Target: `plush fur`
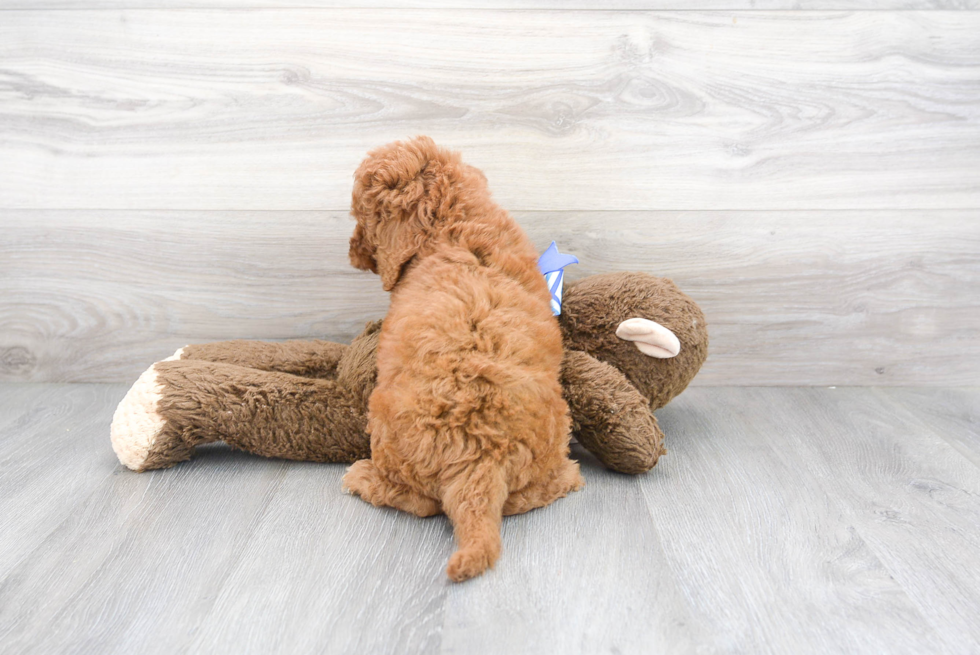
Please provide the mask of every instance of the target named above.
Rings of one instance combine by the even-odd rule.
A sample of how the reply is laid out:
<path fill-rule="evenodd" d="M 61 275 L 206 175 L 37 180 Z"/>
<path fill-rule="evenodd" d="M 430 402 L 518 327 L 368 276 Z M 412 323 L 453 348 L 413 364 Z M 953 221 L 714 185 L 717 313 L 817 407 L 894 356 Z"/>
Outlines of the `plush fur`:
<path fill-rule="evenodd" d="M 708 333 L 704 315 L 696 303 L 680 291 L 671 280 L 637 272 L 595 274 L 568 286 L 564 294 L 560 324 L 566 349 L 586 352 L 620 371 L 655 410 L 662 407 L 686 388 L 707 357 Z M 617 326 L 634 317 L 649 318 L 673 333 L 682 347 L 674 358 L 660 359 L 646 355 L 633 342 L 617 337 Z"/>
<path fill-rule="evenodd" d="M 349 345 L 316 340 L 273 343 L 240 340 L 191 345 L 181 349 L 175 357 L 152 365 L 137 381 L 120 404 L 110 430 L 113 447 L 124 465 L 137 471 L 169 467 L 192 456 L 196 445 L 219 441 L 257 455 L 307 461 L 351 463 L 370 456 L 370 441 L 366 431 L 368 399 L 375 386 L 377 347 L 382 321 L 374 321 Z M 562 393 L 569 406 L 574 437 L 609 469 L 637 475 L 654 467 L 663 451 L 663 437 L 653 413 L 687 386 L 705 360 L 708 338 L 704 317 L 698 306 L 669 281 L 643 273 L 623 273 L 591 276 L 566 285 L 562 314 L 559 318 L 565 349 L 561 372 Z M 613 338 L 620 323 L 638 318 L 652 321 L 676 331 L 680 345 L 680 355 L 666 360 L 645 355 L 632 343 Z"/>
<path fill-rule="evenodd" d="M 141 375 L 116 410 L 110 430 L 112 446 L 121 462 L 132 470 L 143 471 L 169 467 L 191 457 L 197 446 L 218 441 L 257 455 L 305 461 L 350 462 L 370 456 L 370 446 L 366 431 L 368 398 L 374 386 L 376 351 L 381 322 L 369 323 L 364 330 L 349 346 L 323 341 L 296 341 L 273 343 L 240 340 L 187 346 L 174 357 L 156 363 Z"/>
<path fill-rule="evenodd" d="M 546 505 L 584 485 L 577 463 L 569 459 L 570 420 L 559 382 L 562 353 L 560 329 L 549 308 L 549 291 L 538 269 L 536 248 L 509 215 L 492 201 L 483 175 L 425 136 L 409 142 L 396 142 L 372 152 L 355 173 L 352 211 L 357 223 L 350 245 L 350 258 L 355 267 L 379 273 L 384 288 L 392 292 L 389 313 L 383 324 L 379 343 L 377 384 L 369 402 L 368 430 L 371 436 L 371 459 L 356 462 L 344 477 L 344 487 L 375 505 L 386 505 L 425 517 L 444 511 L 453 524 L 458 546 L 446 571 L 454 582 L 473 578 L 494 564 L 500 553 L 500 517 Z"/>

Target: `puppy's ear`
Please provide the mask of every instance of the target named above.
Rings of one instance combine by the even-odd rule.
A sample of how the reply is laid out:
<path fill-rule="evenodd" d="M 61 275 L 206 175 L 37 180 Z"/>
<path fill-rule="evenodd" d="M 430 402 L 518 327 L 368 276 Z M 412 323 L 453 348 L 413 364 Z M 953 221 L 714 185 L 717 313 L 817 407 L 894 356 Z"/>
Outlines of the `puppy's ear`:
<path fill-rule="evenodd" d="M 420 245 L 409 235 L 405 234 L 406 230 L 403 226 L 389 231 L 393 237 L 390 244 L 379 244 L 376 258 L 377 266 L 377 272 L 381 277 L 382 286 L 385 291 L 390 291 L 395 287 L 408 263 L 419 253 Z"/>
<path fill-rule="evenodd" d="M 368 270 L 377 273 L 377 267 L 375 259 L 375 249 L 369 242 L 366 236 L 365 230 L 363 225 L 358 223 L 350 240 L 349 245 L 349 258 L 352 265 L 356 268 L 362 270 Z"/>
<path fill-rule="evenodd" d="M 381 277 L 383 288 L 389 292 L 396 285 L 405 267 L 420 250 L 436 228 L 438 209 L 451 188 L 450 179 L 460 164 L 458 154 L 438 148 L 431 138 L 422 136 L 406 142 L 395 142 L 371 152 L 355 173 L 352 211 L 360 227 L 369 222 L 375 227 L 368 236 L 362 228 L 359 241 L 365 243 L 355 262 L 355 238 L 351 239 L 351 261 L 358 267 L 357 261 L 372 261 Z"/>

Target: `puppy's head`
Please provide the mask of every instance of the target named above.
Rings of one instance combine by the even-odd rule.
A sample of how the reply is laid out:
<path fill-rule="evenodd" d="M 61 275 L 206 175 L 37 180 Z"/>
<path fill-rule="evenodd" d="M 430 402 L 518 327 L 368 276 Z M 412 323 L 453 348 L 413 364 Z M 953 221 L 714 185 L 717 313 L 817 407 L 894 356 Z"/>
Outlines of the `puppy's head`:
<path fill-rule="evenodd" d="M 406 142 L 395 142 L 372 151 L 356 171 L 352 199 L 352 214 L 357 222 L 350 244 L 349 256 L 354 267 L 380 274 L 384 290 L 390 291 L 398 281 L 404 268 L 441 230 L 464 216 L 457 208 L 467 194 L 486 193 L 486 179 L 479 170 L 462 163 L 457 153 L 438 147 L 430 137 L 421 136 Z"/>

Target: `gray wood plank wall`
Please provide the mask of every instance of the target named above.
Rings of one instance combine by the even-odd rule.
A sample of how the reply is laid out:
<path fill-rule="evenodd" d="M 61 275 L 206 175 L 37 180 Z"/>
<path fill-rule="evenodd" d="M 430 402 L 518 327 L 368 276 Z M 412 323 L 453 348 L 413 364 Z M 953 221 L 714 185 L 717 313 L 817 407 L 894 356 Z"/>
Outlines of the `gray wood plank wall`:
<path fill-rule="evenodd" d="M 393 139 L 426 132 L 485 170 L 496 194 L 542 247 L 553 239 L 582 260 L 570 278 L 609 270 L 642 270 L 673 278 L 707 311 L 713 341 L 709 361 L 696 383 L 736 385 L 976 385 L 980 380 L 980 15 L 974 2 L 732 2 L 482 3 L 418 2 L 419 9 L 344 9 L 373 3 L 250 1 L 257 11 L 230 10 L 226 1 L 0 0 L 0 169 L 0 380 L 129 382 L 146 366 L 186 343 L 231 338 L 349 338 L 387 307 L 376 280 L 346 265 L 350 174 L 367 149 Z"/>

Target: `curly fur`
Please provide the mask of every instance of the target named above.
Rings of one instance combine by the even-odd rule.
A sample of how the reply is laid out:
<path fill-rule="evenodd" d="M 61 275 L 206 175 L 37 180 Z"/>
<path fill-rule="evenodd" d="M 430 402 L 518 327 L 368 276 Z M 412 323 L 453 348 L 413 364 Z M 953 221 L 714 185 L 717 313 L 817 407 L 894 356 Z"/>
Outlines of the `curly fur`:
<path fill-rule="evenodd" d="M 368 430 L 371 436 L 371 459 L 356 462 L 344 477 L 345 487 L 375 505 L 386 505 L 422 516 L 445 512 L 453 523 L 459 548 L 448 562 L 447 573 L 454 582 L 474 577 L 493 565 L 500 553 L 500 517 L 543 506 L 584 485 L 577 464 L 568 458 L 570 422 L 558 377 L 562 359 L 561 332 L 549 308 L 549 295 L 531 242 L 508 214 L 491 200 L 484 175 L 425 136 L 406 142 L 397 142 L 371 152 L 355 174 L 352 209 L 357 224 L 349 246 L 352 265 L 379 273 L 384 288 L 392 292 L 389 313 L 382 326 L 378 350 L 378 383 L 369 400 Z"/>

